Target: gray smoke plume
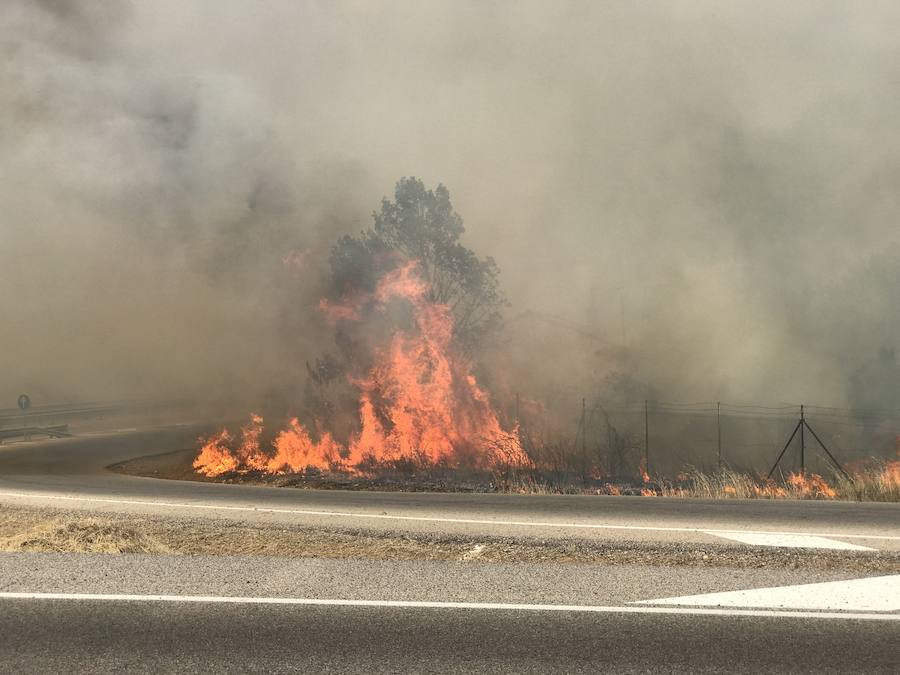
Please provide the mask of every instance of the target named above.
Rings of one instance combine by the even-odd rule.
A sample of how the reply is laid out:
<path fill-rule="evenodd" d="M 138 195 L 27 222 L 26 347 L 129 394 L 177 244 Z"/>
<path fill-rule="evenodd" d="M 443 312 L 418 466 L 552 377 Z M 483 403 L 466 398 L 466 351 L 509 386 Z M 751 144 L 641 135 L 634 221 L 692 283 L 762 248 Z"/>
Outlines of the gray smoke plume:
<path fill-rule="evenodd" d="M 304 360 L 315 357 L 328 333 L 313 320 L 328 250 L 339 234 L 359 232 L 400 176 L 445 183 L 467 226 L 466 245 L 497 260 L 510 301 L 507 333 L 493 360 L 510 388 L 538 397 L 549 388 L 586 392 L 617 372 L 670 399 L 803 400 L 843 405 L 867 394 L 860 374 L 896 371 L 872 366 L 898 345 L 900 297 L 898 214 L 898 20 L 896 3 L 448 2 L 132 2 L 7 0 L 0 11 L 0 200 L 4 220 L 0 226 L 0 399 L 27 390 L 47 400 L 169 395 L 256 397 L 304 378 Z"/>

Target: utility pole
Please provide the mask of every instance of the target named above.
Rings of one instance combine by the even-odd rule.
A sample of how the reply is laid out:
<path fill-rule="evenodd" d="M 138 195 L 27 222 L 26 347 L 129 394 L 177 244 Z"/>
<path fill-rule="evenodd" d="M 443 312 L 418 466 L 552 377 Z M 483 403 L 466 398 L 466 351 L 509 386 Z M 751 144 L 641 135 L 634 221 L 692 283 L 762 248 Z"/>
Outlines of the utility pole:
<path fill-rule="evenodd" d="M 645 462 L 644 471 L 649 476 L 650 469 L 649 458 L 649 407 L 648 400 L 645 399 Z"/>
<path fill-rule="evenodd" d="M 588 468 L 588 464 L 586 448 L 586 400 L 583 396 L 582 401 L 582 414 L 581 418 L 582 436 L 582 458 L 584 479 L 587 480 Z"/>
<path fill-rule="evenodd" d="M 605 421 L 606 423 L 608 447 L 608 460 L 607 462 L 610 475 L 614 474 L 613 460 L 614 454 L 612 428 L 610 422 L 608 413 L 604 410 Z M 615 472 L 621 471 L 616 462 Z"/>
<path fill-rule="evenodd" d="M 805 420 L 804 405 L 801 403 L 800 410 L 800 453 L 801 475 L 805 475 L 805 429 L 806 425 Z"/>
<path fill-rule="evenodd" d="M 718 468 L 721 473 L 722 468 L 722 449 L 721 426 L 721 403 L 717 401 L 717 458 Z"/>

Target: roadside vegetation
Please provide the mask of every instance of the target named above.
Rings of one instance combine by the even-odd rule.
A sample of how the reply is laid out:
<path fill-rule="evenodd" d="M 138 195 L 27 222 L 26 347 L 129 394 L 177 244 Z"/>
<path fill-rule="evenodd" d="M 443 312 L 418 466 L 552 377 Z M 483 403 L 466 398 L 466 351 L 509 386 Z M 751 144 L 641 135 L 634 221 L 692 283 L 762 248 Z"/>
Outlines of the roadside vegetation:
<path fill-rule="evenodd" d="M 0 554 L 84 553 L 114 555 L 242 555 L 381 560 L 450 561 L 468 564 L 514 563 L 570 563 L 596 565 L 641 565 L 706 567 L 829 570 L 877 574 L 895 573 L 900 565 L 900 554 L 888 551 L 816 551 L 800 549 L 754 548 L 717 543 L 671 543 L 663 544 L 581 538 L 544 539 L 525 536 L 445 535 L 400 531 L 301 526 L 283 522 L 249 524 L 234 521 L 195 518 L 124 515 L 111 513 L 98 516 L 76 511 L 30 507 L 9 507 L 0 512 Z"/>
<path fill-rule="evenodd" d="M 727 469 L 710 473 L 692 470 L 675 483 L 663 480 L 658 481 L 654 491 L 661 496 L 719 499 L 755 499 L 829 499 L 861 501 L 900 502 L 900 462 L 873 462 L 868 468 L 854 472 L 849 478 L 837 473 L 827 477 L 814 473 L 787 473 L 776 481 Z"/>
<path fill-rule="evenodd" d="M 687 470 L 673 478 L 647 475 L 618 477 L 608 476 L 593 468 L 585 472 L 572 457 L 561 457 L 552 465 L 523 467 L 513 463 L 497 465 L 492 471 L 461 470 L 457 467 L 412 460 L 372 463 L 361 472 L 351 473 L 310 468 L 304 471 L 275 474 L 264 472 L 228 472 L 214 478 L 193 472 L 191 465 L 196 451 L 182 451 L 140 458 L 109 467 L 116 472 L 161 478 L 236 483 L 250 483 L 282 487 L 319 489 L 369 490 L 415 492 L 488 492 L 526 494 L 572 494 L 719 499 L 809 499 L 888 502 L 900 502 L 900 461 L 872 460 L 853 469 L 849 480 L 837 473 L 825 476 L 812 472 L 778 474 L 770 481 L 757 474 L 725 468 L 718 471 Z"/>

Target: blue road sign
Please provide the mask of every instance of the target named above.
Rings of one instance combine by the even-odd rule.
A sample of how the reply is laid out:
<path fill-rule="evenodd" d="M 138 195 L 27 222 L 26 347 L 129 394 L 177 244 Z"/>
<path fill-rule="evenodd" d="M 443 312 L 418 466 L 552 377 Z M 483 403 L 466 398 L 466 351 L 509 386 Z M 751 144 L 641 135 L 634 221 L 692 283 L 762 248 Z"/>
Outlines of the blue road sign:
<path fill-rule="evenodd" d="M 31 405 L 31 401 L 30 397 L 26 394 L 22 394 L 17 398 L 18 407 L 24 411 L 29 409 Z"/>

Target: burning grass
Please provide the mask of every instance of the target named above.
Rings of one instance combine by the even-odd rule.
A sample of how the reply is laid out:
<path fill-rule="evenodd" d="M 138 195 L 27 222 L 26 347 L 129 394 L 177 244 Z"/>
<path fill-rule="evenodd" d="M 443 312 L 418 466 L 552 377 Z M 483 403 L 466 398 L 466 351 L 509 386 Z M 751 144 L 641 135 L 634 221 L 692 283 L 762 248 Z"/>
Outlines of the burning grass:
<path fill-rule="evenodd" d="M 724 498 L 900 500 L 900 462 L 890 462 L 850 477 L 826 477 L 813 473 L 792 473 L 775 482 L 729 470 L 708 473 L 692 471 L 676 480 L 650 476 L 634 459 L 641 450 L 629 431 L 621 434 L 607 421 L 607 455 L 600 461 L 601 448 L 587 448 L 589 416 L 582 398 L 580 453 L 555 424 L 535 423 L 528 411 L 544 411 L 539 402 L 516 397 L 514 409 L 506 382 L 506 405 L 497 405 L 485 382 L 505 379 L 476 359 L 477 347 L 499 320 L 504 300 L 497 284 L 498 269 L 491 259 L 481 260 L 458 242 L 463 222 L 452 210 L 445 187 L 427 192 L 420 180 L 403 178 L 397 185 L 395 204 L 385 199 L 373 227 L 359 238 L 343 237 L 334 246 L 330 259 L 331 281 L 313 319 L 334 331 L 333 349 L 307 365 L 303 394 L 270 404 L 276 414 L 250 414 L 246 424 L 201 439 L 190 469 L 198 480 L 242 481 L 294 486 L 416 490 L 420 489 Z M 615 479 L 602 470 L 601 465 L 613 473 L 635 472 L 639 480 Z M 285 264 L 301 262 L 304 255 L 289 253 Z M 648 434 L 648 408 L 645 400 L 644 432 Z"/>
<path fill-rule="evenodd" d="M 890 502 L 900 502 L 900 461 L 873 460 L 851 471 L 851 481 L 838 474 L 826 477 L 813 473 L 802 475 L 793 473 L 771 482 L 756 474 L 728 469 L 710 472 L 689 470 L 672 479 L 648 475 L 630 480 L 625 478 L 582 477 L 575 465 L 568 470 L 542 468 L 537 463 L 524 467 L 507 464 L 496 467 L 494 471 L 463 470 L 451 465 L 403 460 L 363 464 L 356 472 L 321 470 L 311 467 L 300 471 L 271 474 L 261 471 L 231 471 L 212 478 L 197 473 L 191 468 L 197 451 L 185 450 L 151 457 L 144 457 L 112 466 L 112 470 L 130 474 L 162 478 L 262 484 L 281 487 L 358 490 L 459 492 L 490 492 L 528 494 L 577 494 L 718 499 L 809 499 Z"/>
<path fill-rule="evenodd" d="M 727 469 L 715 472 L 690 470 L 673 479 L 647 476 L 631 480 L 590 477 L 582 479 L 576 471 L 542 470 L 536 465 L 526 468 L 508 465 L 492 471 L 467 471 L 447 465 L 397 461 L 364 465 L 362 472 L 323 471 L 313 468 L 303 471 L 273 475 L 262 472 L 229 472 L 213 479 L 191 473 L 190 462 L 194 454 L 186 451 L 181 453 L 137 460 L 113 467 L 117 471 L 142 475 L 183 479 L 188 478 L 300 488 L 422 492 L 487 492 L 526 494 L 572 494 L 719 499 L 807 499 L 888 502 L 900 502 L 900 480 L 897 461 L 874 461 L 852 472 L 852 481 L 836 474 L 827 478 L 815 473 L 791 473 L 777 481 L 767 481 L 758 475 Z"/>
<path fill-rule="evenodd" d="M 335 304 L 326 305 L 345 337 L 354 331 L 383 334 L 373 346 L 358 349 L 369 354 L 364 358 L 354 355 L 355 362 L 343 375 L 356 400 L 356 430 L 340 441 L 329 420 L 318 417 L 310 427 L 293 417 L 277 434 L 263 442 L 267 434 L 262 416 L 253 413 L 248 423 L 235 436 L 226 429 L 204 441 L 193 465 L 198 473 L 210 477 L 239 473 L 287 474 L 311 469 L 365 474 L 368 466 L 397 462 L 459 466 L 490 471 L 506 465 L 526 466 L 530 461 L 520 443 L 517 429 L 504 429 L 486 391 L 477 381 L 472 363 L 453 340 L 454 328 L 452 307 L 430 300 L 429 285 L 423 278 L 417 263 L 407 262 L 385 270 L 373 292 L 353 292 L 343 299 L 347 310 L 335 313 Z"/>
<path fill-rule="evenodd" d="M 662 480 L 656 481 L 654 493 L 662 496 L 716 499 L 816 499 L 862 501 L 900 502 L 900 461 L 873 461 L 866 467 L 854 471 L 850 478 L 836 473 L 828 479 L 816 473 L 791 473 L 778 482 L 725 468 L 717 472 L 690 471 L 677 482 Z"/>

